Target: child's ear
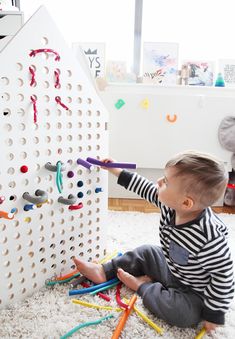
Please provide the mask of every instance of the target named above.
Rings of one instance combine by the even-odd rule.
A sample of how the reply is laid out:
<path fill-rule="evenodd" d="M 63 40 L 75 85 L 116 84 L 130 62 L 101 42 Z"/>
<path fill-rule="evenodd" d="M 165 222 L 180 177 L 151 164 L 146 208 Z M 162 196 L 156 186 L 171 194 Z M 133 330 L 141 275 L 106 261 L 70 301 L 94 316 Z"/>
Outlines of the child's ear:
<path fill-rule="evenodd" d="M 194 200 L 190 197 L 185 197 L 184 201 L 183 202 L 183 208 L 186 210 L 190 210 L 194 205 Z"/>

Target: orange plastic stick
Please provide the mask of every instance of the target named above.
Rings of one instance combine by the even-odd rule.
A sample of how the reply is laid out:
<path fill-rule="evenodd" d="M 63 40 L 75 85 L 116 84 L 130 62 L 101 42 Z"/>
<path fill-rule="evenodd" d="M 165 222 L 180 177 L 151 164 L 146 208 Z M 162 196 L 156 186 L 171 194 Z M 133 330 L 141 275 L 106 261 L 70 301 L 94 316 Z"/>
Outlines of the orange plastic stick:
<path fill-rule="evenodd" d="M 118 339 L 121 333 L 121 332 L 124 327 L 129 315 L 130 315 L 131 312 L 137 299 L 137 295 L 135 293 L 130 300 L 129 307 L 129 308 L 124 311 L 123 312 L 118 324 L 115 330 L 111 339 Z"/>
<path fill-rule="evenodd" d="M 78 273 L 79 273 L 79 270 L 76 270 L 72 271 L 72 272 L 65 275 L 62 275 L 55 278 L 56 282 L 58 280 L 61 281 L 59 280 L 64 280 L 69 278 Z"/>

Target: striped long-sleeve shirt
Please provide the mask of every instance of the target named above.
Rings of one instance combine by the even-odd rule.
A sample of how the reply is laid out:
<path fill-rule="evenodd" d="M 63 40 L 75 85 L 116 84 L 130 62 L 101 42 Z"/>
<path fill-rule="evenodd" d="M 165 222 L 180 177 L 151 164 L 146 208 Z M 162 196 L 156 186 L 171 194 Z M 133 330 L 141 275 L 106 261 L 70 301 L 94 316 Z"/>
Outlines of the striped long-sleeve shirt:
<path fill-rule="evenodd" d="M 204 307 L 202 317 L 205 320 L 219 324 L 224 324 L 224 315 L 228 308 L 234 294 L 233 264 L 227 240 L 228 231 L 225 225 L 215 213 L 210 208 L 206 208 L 196 219 L 181 225 L 175 225 L 175 210 L 163 205 L 158 199 L 157 186 L 143 177 L 135 173 L 128 172 L 124 170 L 119 176 L 118 183 L 127 189 L 137 194 L 146 200 L 160 208 L 161 212 L 160 225 L 160 242 L 167 262 L 172 273 L 184 284 L 189 286 L 195 291 L 203 295 L 204 299 Z"/>

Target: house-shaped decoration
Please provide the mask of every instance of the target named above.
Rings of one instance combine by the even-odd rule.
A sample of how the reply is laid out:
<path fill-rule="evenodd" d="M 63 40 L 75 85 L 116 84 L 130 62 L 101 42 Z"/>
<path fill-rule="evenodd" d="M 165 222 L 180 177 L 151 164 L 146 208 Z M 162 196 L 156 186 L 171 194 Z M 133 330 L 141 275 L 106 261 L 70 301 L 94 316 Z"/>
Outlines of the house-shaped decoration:
<path fill-rule="evenodd" d="M 26 23 L 0 53 L 1 94 L 0 107 L 0 142 L 1 146 L 0 159 L 0 308 L 25 298 L 43 286 L 46 280 L 56 275 L 67 273 L 74 269 L 72 256 L 82 257 L 86 260 L 98 260 L 104 256 L 106 244 L 107 178 L 107 172 L 95 166 L 86 166 L 86 157 L 101 158 L 107 157 L 108 147 L 107 113 L 86 73 L 61 36 L 45 7 L 41 7 Z"/>

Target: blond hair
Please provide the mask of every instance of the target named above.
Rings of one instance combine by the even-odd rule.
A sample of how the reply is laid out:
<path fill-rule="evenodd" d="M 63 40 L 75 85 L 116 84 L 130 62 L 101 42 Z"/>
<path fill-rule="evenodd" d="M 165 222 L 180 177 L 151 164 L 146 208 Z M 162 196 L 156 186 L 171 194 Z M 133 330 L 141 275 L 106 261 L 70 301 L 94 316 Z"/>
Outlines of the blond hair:
<path fill-rule="evenodd" d="M 224 194 L 228 180 L 228 174 L 225 167 L 224 163 L 215 157 L 211 155 L 205 153 L 201 153 L 197 151 L 186 151 L 181 153 L 177 154 L 167 162 L 165 168 L 174 167 L 176 170 L 176 175 L 180 176 L 184 179 L 182 189 L 184 189 L 186 194 L 191 194 L 194 199 L 205 208 L 211 205 L 215 202 Z"/>

